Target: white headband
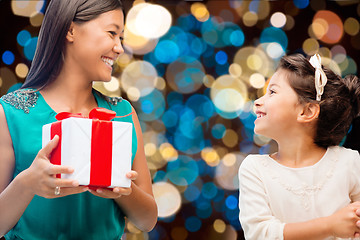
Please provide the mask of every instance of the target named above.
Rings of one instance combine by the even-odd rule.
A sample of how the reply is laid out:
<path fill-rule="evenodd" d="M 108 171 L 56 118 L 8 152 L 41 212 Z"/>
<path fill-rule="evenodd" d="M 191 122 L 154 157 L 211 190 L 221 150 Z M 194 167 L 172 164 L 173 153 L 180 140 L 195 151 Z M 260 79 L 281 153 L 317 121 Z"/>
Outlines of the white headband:
<path fill-rule="evenodd" d="M 317 101 L 321 101 L 321 97 L 324 91 L 324 88 L 327 82 L 327 78 L 326 75 L 321 66 L 321 58 L 319 54 L 316 54 L 312 56 L 309 61 L 311 65 L 315 68 L 315 86 L 317 94 L 316 99 Z"/>

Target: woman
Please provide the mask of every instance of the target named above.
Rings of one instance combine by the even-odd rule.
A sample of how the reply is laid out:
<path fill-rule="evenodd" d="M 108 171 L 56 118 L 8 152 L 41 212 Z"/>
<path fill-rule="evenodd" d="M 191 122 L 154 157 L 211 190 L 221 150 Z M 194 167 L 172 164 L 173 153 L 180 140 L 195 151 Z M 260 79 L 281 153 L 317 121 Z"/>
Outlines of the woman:
<path fill-rule="evenodd" d="M 124 27 L 124 15 L 120 0 L 52 0 L 47 9 L 39 35 L 37 48 L 30 71 L 22 89 L 3 96 L 0 101 L 0 234 L 7 239 L 120 239 L 124 229 L 124 216 L 127 216 L 141 231 L 150 231 L 155 225 L 157 218 L 157 208 L 152 192 L 151 179 L 146 162 L 140 125 L 136 114 L 129 103 L 121 98 L 109 98 L 92 89 L 92 81 L 110 81 L 113 62 L 124 51 L 120 42 Z M 99 189 L 95 191 L 79 185 L 76 180 L 57 179 L 54 175 L 71 173 L 73 170 L 66 166 L 53 165 L 48 161 L 52 151 L 59 141 L 57 136 L 41 150 L 41 129 L 44 124 L 56 121 L 55 117 L 58 112 L 80 113 L 86 117 L 94 107 L 108 108 L 116 112 L 118 116 L 126 116 L 120 120 L 133 123 L 132 170 L 126 176 L 132 180 L 130 188 Z"/>

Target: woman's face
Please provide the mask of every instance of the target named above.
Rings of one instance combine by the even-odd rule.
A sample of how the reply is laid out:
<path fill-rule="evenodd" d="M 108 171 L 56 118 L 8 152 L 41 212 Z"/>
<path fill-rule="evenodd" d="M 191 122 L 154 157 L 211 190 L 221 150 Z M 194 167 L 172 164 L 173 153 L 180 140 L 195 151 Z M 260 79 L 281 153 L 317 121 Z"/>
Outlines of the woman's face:
<path fill-rule="evenodd" d="M 124 19 L 123 12 L 119 9 L 103 13 L 93 20 L 80 24 L 73 24 L 73 28 L 69 30 L 69 33 L 67 39 L 70 40 L 66 52 L 68 57 L 72 58 L 71 63 L 75 66 L 71 66 L 76 72 L 78 74 L 84 74 L 84 77 L 92 81 L 111 81 L 112 66 L 118 56 L 124 52 L 121 42 L 124 26 Z"/>

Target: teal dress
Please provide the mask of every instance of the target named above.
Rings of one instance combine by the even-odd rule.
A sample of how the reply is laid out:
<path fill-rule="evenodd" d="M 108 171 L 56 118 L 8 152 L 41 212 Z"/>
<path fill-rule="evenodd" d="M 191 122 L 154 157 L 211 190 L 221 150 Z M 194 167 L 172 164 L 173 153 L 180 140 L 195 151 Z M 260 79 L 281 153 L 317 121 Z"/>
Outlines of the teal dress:
<path fill-rule="evenodd" d="M 97 197 L 88 192 L 82 193 L 54 199 L 48 199 L 35 195 L 22 216 L 12 230 L 4 236 L 7 239 L 32 239 L 36 240 L 47 239 L 84 239 L 88 240 L 93 239 L 120 239 L 124 231 L 124 214 L 114 200 Z M 15 167 L 13 176 L 14 178 L 22 171 L 28 168 L 41 148 L 42 136 L 42 126 L 56 121 L 55 117 L 57 113 L 47 104 L 41 94 L 37 92 L 21 89 L 3 96 L 0 100 L 4 110 L 10 134 L 12 139 L 15 156 Z M 115 111 L 118 116 L 125 116 L 132 112 L 132 108 L 129 102 L 120 98 L 112 98 L 104 96 L 94 90 L 93 93 L 99 107 L 106 108 Z M 132 161 L 137 152 L 137 140 L 134 126 L 133 128 L 132 151 Z M 132 122 L 132 115 L 121 118 L 116 118 L 115 121 Z"/>

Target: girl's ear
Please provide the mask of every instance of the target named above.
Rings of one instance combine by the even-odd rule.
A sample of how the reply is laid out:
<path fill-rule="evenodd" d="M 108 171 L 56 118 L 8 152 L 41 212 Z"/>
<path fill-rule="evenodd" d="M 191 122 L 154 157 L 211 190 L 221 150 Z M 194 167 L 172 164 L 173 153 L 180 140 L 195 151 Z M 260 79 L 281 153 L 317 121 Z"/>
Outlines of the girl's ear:
<path fill-rule="evenodd" d="M 74 35 L 75 31 L 74 27 L 74 23 L 72 22 L 67 33 L 66 38 L 68 42 L 74 42 Z"/>
<path fill-rule="evenodd" d="M 297 119 L 299 122 L 306 123 L 312 122 L 313 120 L 317 119 L 320 113 L 320 108 L 319 104 L 311 103 L 306 103 L 303 107 L 301 112 L 299 114 Z"/>

